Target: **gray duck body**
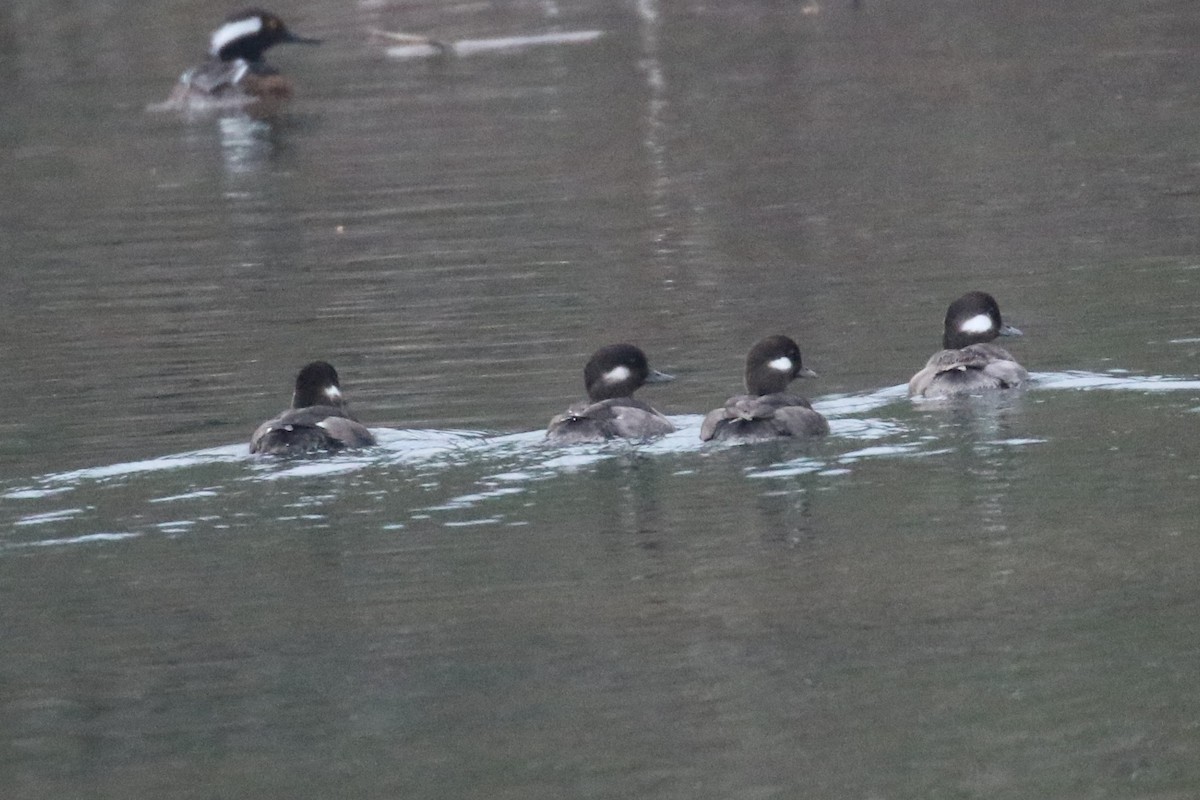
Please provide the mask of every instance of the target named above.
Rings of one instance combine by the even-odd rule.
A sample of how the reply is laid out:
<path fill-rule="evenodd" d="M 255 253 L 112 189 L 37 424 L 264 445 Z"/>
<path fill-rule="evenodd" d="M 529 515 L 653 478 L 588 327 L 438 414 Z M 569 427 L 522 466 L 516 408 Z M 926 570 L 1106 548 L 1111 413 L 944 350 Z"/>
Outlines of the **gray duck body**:
<path fill-rule="evenodd" d="M 1003 323 L 998 305 L 993 297 L 987 293 L 975 291 L 961 296 L 949 306 L 944 322 L 943 349 L 933 354 L 922 369 L 909 380 L 909 395 L 916 397 L 953 397 L 1021 387 L 1029 381 L 1028 373 L 1007 350 L 990 342 L 1000 336 L 1021 336 L 1021 331 Z"/>
<path fill-rule="evenodd" d="M 643 351 L 629 343 L 605 346 L 594 353 L 585 367 L 585 383 L 588 399 L 572 405 L 549 422 L 547 440 L 560 444 L 594 443 L 617 439 L 647 439 L 673 432 L 676 428 L 668 419 L 648 404 L 631 396 L 642 385 L 669 382 L 672 376 L 651 369 Z"/>
<path fill-rule="evenodd" d="M 830 427 L 823 415 L 813 409 L 809 401 L 800 395 L 786 393 L 786 387 L 794 379 L 800 377 L 816 377 L 816 373 L 803 366 L 798 345 L 788 337 L 778 335 L 765 338 L 754 345 L 747 355 L 745 378 L 747 394 L 732 396 L 723 406 L 708 413 L 703 421 L 700 436 L 702 440 L 754 442 L 789 437 L 809 437 L 827 434 Z"/>
<path fill-rule="evenodd" d="M 287 455 L 293 456 L 365 447 L 377 444 L 374 435 L 351 415 L 342 396 L 336 370 L 326 362 L 318 361 L 306 365 L 298 374 L 293 395 L 292 407 L 260 425 L 251 436 L 250 452 L 254 454 Z"/>

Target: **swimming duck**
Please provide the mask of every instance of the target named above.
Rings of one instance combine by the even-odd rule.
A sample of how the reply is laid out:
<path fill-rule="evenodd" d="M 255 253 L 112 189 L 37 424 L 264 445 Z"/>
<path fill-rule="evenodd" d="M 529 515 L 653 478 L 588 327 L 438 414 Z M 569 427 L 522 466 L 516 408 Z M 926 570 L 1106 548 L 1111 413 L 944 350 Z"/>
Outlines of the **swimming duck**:
<path fill-rule="evenodd" d="M 930 357 L 924 367 L 909 381 L 909 394 L 918 397 L 946 397 L 979 393 L 991 390 L 1020 387 L 1028 381 L 1028 373 L 1007 350 L 990 342 L 1000 336 L 1022 336 L 1021 331 L 1003 323 L 997 302 L 990 294 L 973 290 L 956 299 L 948 308 L 944 322 L 943 349 Z"/>
<path fill-rule="evenodd" d="M 815 372 L 803 366 L 798 344 L 787 336 L 773 335 L 760 340 L 750 350 L 747 356 L 744 380 L 747 394 L 730 397 L 723 406 L 708 413 L 703 422 L 700 435 L 701 440 L 742 441 L 761 441 L 785 437 L 804 437 L 825 435 L 829 432 L 828 421 L 802 396 L 784 393 L 792 379 L 803 377 L 817 377 Z"/>
<path fill-rule="evenodd" d="M 288 43 L 319 44 L 320 40 L 293 34 L 278 16 L 261 9 L 253 8 L 232 14 L 211 36 L 208 61 L 189 69 L 180 78 L 166 103 L 170 106 L 182 107 L 216 101 L 242 103 L 258 100 L 285 100 L 291 96 L 292 88 L 289 80 L 262 59 L 264 51 L 277 44 Z"/>
<path fill-rule="evenodd" d="M 606 441 L 617 438 L 643 439 L 670 433 L 676 428 L 668 419 L 649 405 L 632 397 L 633 392 L 644 384 L 656 384 L 672 381 L 673 376 L 651 369 L 643 350 L 631 344 L 615 344 L 598 349 L 585 365 L 584 377 L 588 399 L 575 404 L 551 420 L 547 434 L 549 440 L 562 444 Z"/>
<path fill-rule="evenodd" d="M 366 447 L 376 444 L 374 436 L 350 414 L 341 390 L 337 372 L 332 365 L 323 361 L 314 361 L 303 367 L 297 375 L 291 407 L 258 427 L 250 440 L 250 452 L 279 455 L 294 455 Z"/>

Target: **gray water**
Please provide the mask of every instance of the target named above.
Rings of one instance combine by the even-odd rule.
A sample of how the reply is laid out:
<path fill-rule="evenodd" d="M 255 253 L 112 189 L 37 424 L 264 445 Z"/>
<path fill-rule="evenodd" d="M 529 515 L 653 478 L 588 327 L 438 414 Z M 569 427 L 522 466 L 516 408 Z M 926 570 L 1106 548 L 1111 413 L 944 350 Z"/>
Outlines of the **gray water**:
<path fill-rule="evenodd" d="M 200 54 L 220 11 L 201 3 L 11 3 L 0 5 L 0 256 L 7 411 L 0 429 L 0 796 L 7 798 L 1191 798 L 1200 794 L 1200 531 L 1200 328 L 1199 8 L 1192 2 L 724 2 L 293 3 L 273 9 L 324 46 L 272 51 L 298 88 L 295 102 L 274 118 L 147 111 Z M 747 346 L 775 331 L 794 335 L 820 379 L 802 383 L 834 428 L 823 442 L 701 447 L 699 416 L 736 391 Z M 1037 379 L 1030 391 L 980 402 L 913 404 L 901 386 L 936 347 L 947 302 L 974 287 L 989 290 L 1026 336 L 1011 348 Z M 599 344 L 634 340 L 678 380 L 643 393 L 681 427 L 659 443 L 554 449 L 542 443 L 543 424 L 582 393 L 581 364 Z M 314 357 L 333 361 L 356 411 L 381 437 L 377 450 L 308 461 L 253 460 L 244 451 L 251 430 L 287 403 L 295 370 Z M 456 43 L 600 31 L 600 38 L 462 48 L 454 59 L 405 58 L 372 29 L 420 31 Z"/>

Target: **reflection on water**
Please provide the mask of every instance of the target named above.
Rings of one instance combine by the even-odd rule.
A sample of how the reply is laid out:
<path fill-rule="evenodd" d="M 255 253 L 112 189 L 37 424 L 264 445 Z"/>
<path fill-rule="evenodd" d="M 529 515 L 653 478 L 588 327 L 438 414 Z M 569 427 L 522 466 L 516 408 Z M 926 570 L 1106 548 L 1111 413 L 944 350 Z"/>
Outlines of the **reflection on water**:
<path fill-rule="evenodd" d="M 1192 399 L 1197 381 L 1045 372 L 1029 391 L 936 405 L 911 403 L 903 388 L 817 399 L 834 430 L 825 440 L 742 446 L 700 445 L 700 415 L 674 417 L 681 430 L 655 443 L 550 448 L 539 431 L 511 434 L 381 429 L 378 449 L 311 460 L 251 459 L 240 445 L 51 475 L 7 488 L 0 509 L 10 522 L 0 554 L 11 601 L 36 624 L 17 627 L 6 651 L 18 698 L 2 708 L 7 728 L 36 739 L 54 770 L 19 756 L 23 778 L 41 787 L 71 786 L 61 769 L 110 775 L 135 793 L 178 747 L 217 746 L 218 782 L 236 787 L 253 764 L 290 787 L 286 772 L 265 762 L 308 763 L 313 739 L 336 749 L 416 741 L 404 764 L 372 774 L 414 792 L 425 778 L 484 797 L 484 787 L 538 785 L 550 779 L 539 759 L 566 758 L 620 786 L 646 790 L 645 747 L 667 748 L 660 767 L 677 776 L 696 768 L 697 748 L 749 781 L 766 769 L 782 785 L 795 785 L 795 747 L 823 762 L 864 746 L 878 759 L 936 756 L 956 764 L 986 746 L 994 763 L 1024 765 L 1032 774 L 1006 777 L 1013 787 L 1054 787 L 1061 768 L 1083 773 L 1097 749 L 1121 763 L 1163 764 L 1153 779 L 1169 786 L 1180 762 L 1139 744 L 1142 732 L 1188 740 L 1187 723 L 1126 695 L 1130 681 L 1159 697 L 1176 685 L 1174 634 L 1194 610 L 1190 531 L 1196 503 L 1148 518 L 1131 500 L 1151 487 L 1183 478 L 1167 451 L 1128 460 L 1138 471 L 1119 478 L 1103 467 L 1090 476 L 1072 467 L 1139 444 L 1160 419 L 1088 438 L 1078 428 L 1115 422 L 1169 386 Z M 947 765 L 918 780 L 881 765 L 871 781 L 923 787 L 974 779 Z M 96 767 L 82 761 L 73 744 L 94 728 L 94 747 L 129 759 Z M 1107 413 L 1075 416 L 1097 396 L 1062 383 L 1085 383 L 1119 402 Z M 747 764 L 726 739 L 730 729 L 763 740 Z M 477 770 L 443 772 L 427 746 L 471 760 Z M 90 677 L 64 666 L 82 659 L 131 671 Z M 121 738 L 150 724 L 171 738 L 170 746 Z M 1025 748 L 1029 735 L 1081 737 L 1076 744 Z M 1116 706 L 1123 721 L 1078 734 L 1081 721 L 1104 717 Z M 1085 520 L 1062 515 L 1107 493 L 1115 494 Z M 493 734 L 506 741 L 500 763 L 488 762 Z M 812 764 L 813 773 L 832 784 L 843 771 Z M 37 552 L 56 570 L 25 572 Z M 1145 570 L 1154 590 L 1138 600 Z M 1150 618 L 1161 637 L 1135 627 Z M 586 737 L 568 720 L 589 719 Z M 574 787 L 575 772 L 550 782 Z M 1105 671 L 1081 668 L 1099 658 Z"/>
<path fill-rule="evenodd" d="M 271 136 L 273 128 L 269 122 L 240 114 L 234 114 L 220 117 L 218 121 L 220 132 L 221 151 L 224 158 L 226 170 L 231 174 L 251 173 L 262 170 L 271 155 L 273 147 Z"/>
<path fill-rule="evenodd" d="M 1194 3 L 1001 3 L 573 2 L 353 4 L 342 13 L 302 0 L 287 13 L 326 45 L 273 60 L 296 83 L 295 101 L 271 115 L 144 113 L 196 58 L 195 32 L 211 28 L 211 7 L 143 4 L 16 4 L 1 7 L 0 258 L 7 412 L 0 424 L 0 798 L 210 796 L 269 794 L 298 798 L 1189 797 L 1195 794 L 1193 683 L 1197 571 L 1197 215 L 1192 127 L 1199 113 Z M 656 442 L 556 449 L 544 443 L 544 423 L 579 393 L 579 364 L 602 342 L 634 340 L 679 378 L 654 396 L 681 430 Z M 947 302 L 971 288 L 992 291 L 1027 332 L 1019 357 L 1038 373 L 1030 390 L 959 402 L 911 402 L 903 384 L 935 346 Z M 821 441 L 701 445 L 699 414 L 737 391 L 746 347 L 776 331 L 797 337 L 821 380 L 808 386 L 833 430 Z M 379 448 L 312 460 L 251 459 L 245 441 L 304 362 L 335 362 Z M 461 45 L 459 57 L 404 59 L 370 31 L 418 30 Z"/>
<path fill-rule="evenodd" d="M 813 404 L 832 422 L 829 439 L 773 443 L 766 446 L 701 444 L 699 437 L 701 415 L 675 416 L 676 432 L 647 443 L 620 442 L 565 448 L 545 443 L 543 431 L 502 435 L 457 431 L 375 429 L 379 447 L 317 459 L 279 459 L 251 457 L 243 444 L 41 476 L 29 484 L 12 485 L 2 496 L 11 511 L 20 511 L 12 525 L 31 526 L 65 522 L 86 526 L 93 507 L 31 510 L 29 500 L 47 500 L 55 506 L 70 503 L 70 493 L 90 485 L 136 487 L 139 476 L 172 473 L 170 480 L 181 487 L 194 486 L 193 471 L 225 464 L 228 473 L 224 480 L 202 489 L 180 489 L 180 493 L 162 495 L 165 479 L 156 477 L 156 495 L 144 499 L 151 504 L 198 500 L 203 508 L 237 492 L 234 488 L 245 481 L 331 480 L 357 472 L 416 468 L 426 477 L 437 476 L 435 487 L 471 486 L 467 493 L 448 496 L 434 504 L 407 509 L 412 519 L 436 519 L 434 512 L 465 511 L 499 500 L 511 509 L 511 497 L 533 491 L 532 484 L 552 480 L 611 461 L 673 458 L 678 467 L 673 474 L 684 483 L 719 451 L 745 449 L 753 453 L 741 470 L 746 478 L 786 479 L 809 474 L 832 478 L 851 474 L 864 460 L 970 456 L 962 471 L 990 492 L 1002 475 L 994 463 L 1006 450 L 1053 442 L 1052 434 L 1017 436 L 1011 426 L 1021 420 L 1030 391 L 998 392 L 970 398 L 910 401 L 902 385 L 869 393 L 821 398 Z M 1146 377 L 1076 372 L 1034 374 L 1032 392 L 1097 389 L 1131 393 L 1200 392 L 1200 381 L 1159 376 Z M 504 516 L 476 519 L 473 524 L 529 524 L 530 520 Z M 97 541 L 88 537 L 107 534 L 81 534 L 70 541 Z M 391 518 L 388 524 L 404 526 L 410 519 Z M 34 543 L 19 536 L 15 546 Z M 459 519 L 443 521 L 447 525 L 466 524 Z M 913 410 L 926 412 L 914 419 Z M 684 459 L 699 460 L 689 467 Z"/>

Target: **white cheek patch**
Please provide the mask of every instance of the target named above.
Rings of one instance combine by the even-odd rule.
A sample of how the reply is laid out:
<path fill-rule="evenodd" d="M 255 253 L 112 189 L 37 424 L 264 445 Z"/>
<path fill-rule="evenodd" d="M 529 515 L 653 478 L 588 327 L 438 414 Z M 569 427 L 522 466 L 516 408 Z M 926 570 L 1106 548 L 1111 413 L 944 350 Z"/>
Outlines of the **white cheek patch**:
<path fill-rule="evenodd" d="M 790 373 L 793 369 L 793 363 L 791 359 L 785 356 L 781 356 L 767 363 L 767 366 L 774 370 L 786 373 Z"/>
<path fill-rule="evenodd" d="M 342 394 L 338 387 L 334 386 L 325 387 L 324 394 L 331 400 L 336 401 L 342 399 Z"/>
<path fill-rule="evenodd" d="M 960 325 L 959 330 L 964 333 L 985 333 L 994 330 L 993 320 L 986 314 L 979 314 L 966 320 Z"/>
<path fill-rule="evenodd" d="M 238 38 L 258 33 L 262 28 L 262 21 L 258 16 L 226 23 L 216 30 L 212 35 L 210 47 L 210 55 L 217 56 L 220 50 Z"/>
<path fill-rule="evenodd" d="M 604 374 L 602 380 L 607 383 L 618 383 L 623 382 L 629 379 L 631 375 L 631 370 L 627 367 L 622 365 L 616 367 Z"/>

